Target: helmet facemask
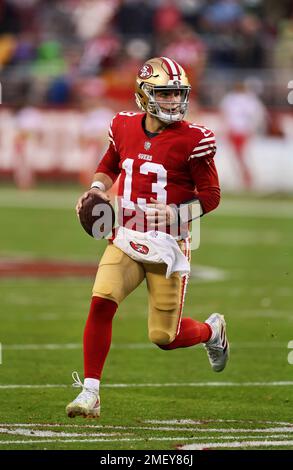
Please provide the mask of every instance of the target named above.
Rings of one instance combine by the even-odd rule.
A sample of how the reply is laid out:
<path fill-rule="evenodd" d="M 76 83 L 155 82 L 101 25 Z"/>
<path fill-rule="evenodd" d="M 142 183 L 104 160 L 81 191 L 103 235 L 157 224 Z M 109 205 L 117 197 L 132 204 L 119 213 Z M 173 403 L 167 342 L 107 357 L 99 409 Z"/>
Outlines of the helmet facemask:
<path fill-rule="evenodd" d="M 184 117 L 187 111 L 190 88 L 189 86 L 176 85 L 164 86 L 154 86 L 147 83 L 143 83 L 141 88 L 147 98 L 148 103 L 145 109 L 149 114 L 168 124 L 175 122 L 181 121 Z M 168 98 L 168 93 L 172 93 L 170 98 Z M 174 99 L 177 94 L 180 99 Z M 161 94 L 160 99 L 156 96 Z M 166 94 L 166 98 L 164 98 L 164 94 Z"/>

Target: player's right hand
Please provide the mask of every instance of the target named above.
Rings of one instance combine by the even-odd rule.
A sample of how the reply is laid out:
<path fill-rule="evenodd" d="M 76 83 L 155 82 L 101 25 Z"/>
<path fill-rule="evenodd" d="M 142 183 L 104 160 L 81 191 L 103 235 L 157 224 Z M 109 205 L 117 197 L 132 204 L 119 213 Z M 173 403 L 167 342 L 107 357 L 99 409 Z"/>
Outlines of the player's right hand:
<path fill-rule="evenodd" d="M 89 195 L 89 194 L 94 192 L 95 193 L 99 195 L 104 200 L 109 202 L 110 200 L 110 198 L 107 193 L 97 188 L 93 188 L 88 191 L 87 191 L 79 198 L 75 208 L 76 210 L 77 216 L 79 216 L 79 213 L 83 204 L 83 202 Z"/>

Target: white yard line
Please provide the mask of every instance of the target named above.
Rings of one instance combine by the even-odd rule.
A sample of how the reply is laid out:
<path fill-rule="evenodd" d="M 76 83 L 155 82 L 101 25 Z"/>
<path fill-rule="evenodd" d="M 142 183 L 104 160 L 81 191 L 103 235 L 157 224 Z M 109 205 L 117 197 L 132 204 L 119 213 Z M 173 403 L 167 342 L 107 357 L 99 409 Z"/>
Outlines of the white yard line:
<path fill-rule="evenodd" d="M 79 343 L 60 343 L 58 344 L 19 344 L 3 345 L 2 343 L 3 350 L 44 350 L 81 349 L 83 344 Z M 113 344 L 110 349 L 145 349 L 156 348 L 152 343 L 130 343 L 126 344 Z"/>
<path fill-rule="evenodd" d="M 125 442 L 150 441 L 171 441 L 194 440 L 194 437 L 189 437 L 178 436 L 174 437 L 158 437 L 136 438 L 121 438 L 107 439 L 103 438 L 99 439 L 57 439 L 18 440 L 0 441 L 0 445 L 17 444 L 25 444 L 48 443 L 69 443 L 84 442 L 91 443 L 114 442 Z M 293 446 L 293 440 L 280 441 L 277 440 L 273 441 L 256 441 L 226 442 L 220 443 L 222 442 L 211 443 L 209 442 L 194 444 L 180 446 L 180 449 L 188 450 L 195 449 L 199 450 L 204 448 L 217 447 L 250 447 L 257 446 L 255 447 L 266 446 Z"/>
<path fill-rule="evenodd" d="M 257 447 L 267 447 L 272 446 L 270 447 L 291 446 L 293 447 L 293 441 L 288 440 L 282 441 L 273 441 L 268 440 L 264 441 L 251 441 L 229 442 L 222 443 L 218 442 L 217 443 L 213 442 L 209 442 L 197 444 L 189 444 L 182 446 L 177 446 L 181 450 L 199 450 L 213 448 L 234 448 Z"/>
<path fill-rule="evenodd" d="M 184 425 L 188 424 L 192 425 L 196 424 L 203 425 L 206 423 L 231 423 L 262 424 L 266 424 L 284 426 L 293 426 L 293 422 L 274 421 L 266 420 L 260 420 L 226 419 L 207 419 L 202 420 L 182 419 L 176 419 L 172 420 L 145 420 L 144 423 L 149 424 L 160 424 L 160 425 L 164 424 L 172 426 L 175 425 Z"/>
<path fill-rule="evenodd" d="M 261 387 L 266 386 L 270 387 L 279 386 L 293 386 L 293 381 L 274 381 L 270 382 L 202 382 L 180 383 L 130 383 L 104 384 L 102 388 L 143 388 L 148 387 L 153 388 L 176 387 Z M 26 384 L 0 384 L 0 389 L 35 389 L 58 388 L 64 388 L 69 387 L 69 385 L 63 384 L 32 384 L 34 385 Z"/>
<path fill-rule="evenodd" d="M 286 310 L 271 309 L 267 309 L 263 308 L 264 309 L 259 309 L 239 310 L 238 313 L 238 317 L 245 318 L 257 318 L 255 317 L 268 319 L 271 318 L 276 318 L 280 319 L 293 320 L 292 311 Z M 270 346 L 268 343 L 267 345 L 268 349 Z"/>
<path fill-rule="evenodd" d="M 208 448 L 222 448 L 265 447 L 293 446 L 293 424 L 276 421 L 247 421 L 256 424 L 272 424 L 276 427 L 252 429 L 244 428 L 205 428 L 207 422 L 214 423 L 225 423 L 246 422 L 242 420 L 227 420 L 219 419 L 203 421 L 180 419 L 182 420 L 146 420 L 145 423 L 156 424 L 160 426 L 142 426 L 96 425 L 50 423 L 46 424 L 38 423 L 0 423 L 0 434 L 5 435 L 25 436 L 31 439 L 17 440 L 0 440 L 0 445 L 21 445 L 51 443 L 92 443 L 115 442 L 164 441 L 182 441 L 197 441 L 177 447 L 186 450 L 198 450 Z M 174 431 L 178 433 L 182 432 L 208 434 L 217 432 L 217 436 L 194 436 L 190 437 L 179 435 L 171 437 L 162 436 L 140 437 L 124 437 L 138 430 L 157 431 L 170 432 Z M 89 428 L 90 432 L 69 432 L 46 430 L 47 428 L 79 428 L 80 431 Z M 186 428 L 174 427 L 174 424 L 178 425 L 187 424 L 194 425 Z M 171 426 L 161 426 L 163 424 L 168 424 Z M 197 423 L 201 426 L 193 426 Z M 107 433 L 106 429 L 112 430 Z M 275 426 L 281 424 L 285 426 Z M 202 440 L 206 442 L 197 442 Z"/>
<path fill-rule="evenodd" d="M 61 384 L 46 384 L 36 385 L 16 384 L 11 384 L 7 385 L 0 385 L 0 389 L 38 389 L 57 388 L 67 388 L 68 386 L 69 385 Z"/>
<path fill-rule="evenodd" d="M 82 343 L 55 343 L 41 344 L 43 343 L 35 344 L 2 344 L 3 351 L 7 350 L 67 350 L 82 349 Z M 283 342 L 279 341 L 273 342 L 268 341 L 266 342 L 234 342 L 230 343 L 230 348 L 245 349 L 256 349 L 279 348 L 283 348 L 287 349 L 287 342 Z M 156 349 L 156 346 L 154 344 L 146 342 L 147 343 L 113 343 L 110 349 L 119 349 L 123 350 Z M 200 348 L 194 348 L 194 352 L 202 349 Z"/>
<path fill-rule="evenodd" d="M 200 440 L 208 438 L 210 440 L 237 440 L 241 439 L 241 441 L 249 439 L 260 439 L 265 440 L 274 438 L 279 440 L 285 438 L 293 443 L 292 436 L 285 434 L 269 434 L 267 435 L 234 435 L 220 436 L 196 436 L 188 437 L 182 436 L 176 439 L 185 439 Z M 6 433 L 11 434 L 27 436 L 33 438 L 32 434 L 36 437 L 56 437 L 54 438 L 63 437 L 86 437 L 84 438 L 92 437 L 123 436 L 132 434 L 130 433 L 88 433 L 79 433 L 55 433 L 55 435 L 46 434 L 41 432 L 36 431 L 30 434 L 12 433 Z M 152 436 L 151 440 L 152 439 L 160 440 L 167 439 L 166 437 Z M 139 440 L 140 438 L 133 437 L 133 441 Z M 172 440 L 176 438 L 170 436 L 169 439 Z M 51 439 L 52 442 L 58 442 L 54 439 Z M 0 443 L 6 441 L 0 440 Z M 150 439 L 147 436 L 146 439 Z"/>
<path fill-rule="evenodd" d="M 8 350 L 54 350 L 79 349 L 82 347 L 81 343 L 60 343 L 58 344 L 11 344 L 3 345 L 3 349 Z"/>
<path fill-rule="evenodd" d="M 147 420 L 143 421 L 144 424 L 169 425 L 169 429 L 176 430 L 173 425 L 197 425 L 206 426 L 207 423 L 219 423 L 224 424 L 237 423 L 254 424 L 254 425 L 258 424 L 278 426 L 293 427 L 293 422 L 263 420 L 223 419 L 205 419 L 199 420 L 183 419 L 175 420 Z M 112 425 L 90 424 L 84 424 L 84 421 L 79 424 L 53 423 L 0 423 L 0 426 L 11 427 L 33 427 L 56 428 L 91 428 L 98 429 L 96 428 L 125 429 L 142 429 L 142 426 L 131 426 Z M 153 428 L 148 427 L 147 429 L 158 429 L 157 426 Z"/>
<path fill-rule="evenodd" d="M 0 424 L 0 434 L 20 435 L 32 437 L 32 435 L 38 437 L 57 437 L 55 438 L 62 437 L 99 437 L 116 436 L 123 435 L 120 433 L 99 433 L 101 432 L 95 433 L 72 433 L 53 431 L 34 430 L 30 429 L 20 428 L 10 429 L 7 427 L 2 427 Z M 126 435 L 128 434 L 130 433 L 126 433 Z M 125 435 L 125 433 L 122 434 Z"/>
<path fill-rule="evenodd" d="M 224 197 L 222 203 L 217 210 L 212 213 L 211 216 L 242 216 L 262 218 L 292 218 L 292 203 L 291 201 L 263 200 L 257 198 L 249 200 L 240 200 L 234 199 L 232 200 L 224 199 Z"/>
<path fill-rule="evenodd" d="M 199 428 L 201 427 L 177 428 L 173 429 L 170 427 L 156 427 L 152 428 L 153 430 L 162 431 L 180 431 L 184 432 L 191 431 L 189 432 L 208 433 L 237 433 L 235 434 L 242 433 L 293 433 L 293 427 L 288 427 L 264 428 L 258 428 L 254 429 L 248 428 Z M 149 429 L 151 428 L 140 428 L 143 429 Z"/>
<path fill-rule="evenodd" d="M 104 429 L 108 428 L 121 431 L 121 430 L 130 431 L 144 430 L 170 432 L 186 432 L 209 433 L 233 434 L 260 433 L 260 434 L 264 433 L 286 433 L 286 437 L 290 437 L 290 433 L 293 433 L 293 427 L 282 427 L 260 428 L 210 428 L 200 427 L 174 428 L 166 426 L 165 427 L 159 426 L 154 427 L 150 426 L 96 426 L 95 429 Z M 12 426 L 0 424 L 0 433 L 28 435 L 41 433 L 39 437 L 54 437 L 62 436 L 62 432 L 37 430 L 32 431 L 32 427 L 26 428 L 28 427 L 20 425 L 16 426 Z M 84 434 L 65 433 L 63 437 L 70 436 L 74 437 L 81 436 L 96 436 L 101 434 L 99 433 L 92 434 L 82 433 Z M 60 425 L 60 429 L 64 426 Z M 82 428 L 81 424 L 78 428 Z M 105 434 L 109 436 L 113 434 Z"/>

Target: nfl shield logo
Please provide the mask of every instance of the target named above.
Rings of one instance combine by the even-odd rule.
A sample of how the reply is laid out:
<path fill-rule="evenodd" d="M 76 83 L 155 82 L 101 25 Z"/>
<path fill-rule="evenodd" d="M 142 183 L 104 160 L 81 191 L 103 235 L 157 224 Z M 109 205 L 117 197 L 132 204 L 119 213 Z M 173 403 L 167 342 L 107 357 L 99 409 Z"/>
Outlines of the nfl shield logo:
<path fill-rule="evenodd" d="M 145 150 L 149 150 L 151 146 L 151 143 L 147 141 L 144 143 L 144 148 Z"/>

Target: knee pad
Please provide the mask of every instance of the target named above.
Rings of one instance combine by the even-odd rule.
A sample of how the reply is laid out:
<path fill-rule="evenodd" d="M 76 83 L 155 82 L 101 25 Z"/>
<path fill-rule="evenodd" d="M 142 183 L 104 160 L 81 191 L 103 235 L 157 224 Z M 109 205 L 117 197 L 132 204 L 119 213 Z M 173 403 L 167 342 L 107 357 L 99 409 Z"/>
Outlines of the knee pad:
<path fill-rule="evenodd" d="M 100 262 L 93 289 L 93 295 L 109 299 L 114 301 L 119 305 L 125 297 L 137 287 L 144 278 L 144 271 L 142 267 L 114 245 L 109 245 L 106 250 Z"/>
<path fill-rule="evenodd" d="M 159 346 L 162 346 L 170 344 L 174 339 L 175 335 L 171 336 L 168 332 L 161 330 L 152 330 L 150 331 L 149 332 L 149 337 L 150 341 Z"/>
<path fill-rule="evenodd" d="M 118 306 L 121 300 L 121 294 L 120 289 L 115 289 L 113 285 L 110 285 L 105 283 L 101 283 L 97 285 L 96 284 L 92 292 L 92 295 L 96 297 L 100 297 L 105 299 L 114 301 Z"/>

